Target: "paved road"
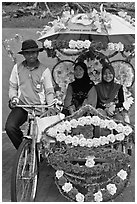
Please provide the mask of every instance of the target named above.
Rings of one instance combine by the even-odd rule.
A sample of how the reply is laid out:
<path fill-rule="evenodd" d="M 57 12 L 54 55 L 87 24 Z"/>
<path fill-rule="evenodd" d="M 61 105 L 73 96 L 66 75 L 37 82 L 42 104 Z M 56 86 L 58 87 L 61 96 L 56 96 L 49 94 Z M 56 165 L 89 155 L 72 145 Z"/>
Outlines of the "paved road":
<path fill-rule="evenodd" d="M 68 202 L 59 192 L 54 182 L 54 169 L 47 165 L 45 161 L 43 161 L 43 162 L 40 166 L 40 174 L 36 199 L 37 202 Z M 10 202 L 10 183 L 11 175 L 12 165 L 16 151 L 13 147 L 9 139 L 6 134 L 3 134 L 2 141 L 2 190 L 2 201 L 5 202 Z M 115 199 L 115 202 L 135 202 L 135 168 L 134 163 L 135 159 L 133 154 L 132 158 L 131 163 L 132 172 L 129 184 L 122 194 Z"/>

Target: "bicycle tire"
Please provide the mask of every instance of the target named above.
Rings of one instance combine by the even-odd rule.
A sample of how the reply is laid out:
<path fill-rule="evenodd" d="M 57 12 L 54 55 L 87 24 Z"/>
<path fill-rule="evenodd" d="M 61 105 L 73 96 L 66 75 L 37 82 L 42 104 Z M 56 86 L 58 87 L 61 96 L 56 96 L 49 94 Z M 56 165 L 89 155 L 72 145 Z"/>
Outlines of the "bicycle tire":
<path fill-rule="evenodd" d="M 34 175 L 30 175 L 29 171 L 29 169 L 27 173 L 26 167 L 30 169 L 29 163 L 27 163 L 28 155 L 31 147 L 32 141 L 31 139 L 24 139 L 19 148 L 15 157 L 11 177 L 11 202 L 33 202 L 35 199 L 37 188 L 38 178 L 39 174 L 38 156 L 37 152 L 35 152 L 35 166 Z M 22 188 L 23 185 L 24 191 L 26 187 L 27 187 L 27 192 L 25 192 L 25 193 L 21 191 L 20 186 L 18 190 L 18 182 L 21 182 L 21 187 Z M 18 194 L 22 195 L 21 196 L 21 198 L 18 197 Z M 23 193 L 25 194 L 24 195 L 23 197 Z M 19 174 L 22 173 L 22 175 Z M 21 169 L 21 173 L 20 171 Z M 28 185 L 26 186 L 24 185 Z M 29 189 L 28 187 L 29 185 Z M 34 159 L 34 156 L 33 157 Z M 24 197 L 25 196 L 25 199 Z"/>

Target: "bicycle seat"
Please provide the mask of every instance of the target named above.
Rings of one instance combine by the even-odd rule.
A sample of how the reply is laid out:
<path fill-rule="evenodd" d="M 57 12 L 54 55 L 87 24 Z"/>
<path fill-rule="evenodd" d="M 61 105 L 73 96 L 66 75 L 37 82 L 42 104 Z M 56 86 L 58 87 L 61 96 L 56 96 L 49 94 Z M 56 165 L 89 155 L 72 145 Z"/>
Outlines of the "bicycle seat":
<path fill-rule="evenodd" d="M 51 125 L 61 120 L 65 117 L 65 115 L 61 113 L 60 113 L 57 115 L 47 117 L 39 118 L 41 117 L 36 117 L 37 124 L 38 128 L 38 135 L 37 142 L 39 142 L 41 138 L 42 134 L 42 133 L 45 129 L 46 128 Z"/>

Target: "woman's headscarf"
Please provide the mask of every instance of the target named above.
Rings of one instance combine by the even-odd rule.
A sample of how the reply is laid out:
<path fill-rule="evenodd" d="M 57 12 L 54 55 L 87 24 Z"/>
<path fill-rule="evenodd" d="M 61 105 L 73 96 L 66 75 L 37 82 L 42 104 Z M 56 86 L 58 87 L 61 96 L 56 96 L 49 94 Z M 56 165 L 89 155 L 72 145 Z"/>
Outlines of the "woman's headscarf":
<path fill-rule="evenodd" d="M 120 84 L 114 83 L 115 73 L 114 68 L 112 67 L 113 66 L 107 63 L 105 63 L 103 64 L 102 73 L 102 80 L 98 85 L 97 83 L 96 88 L 98 96 L 98 97 L 103 104 L 109 103 L 113 101 L 117 93 L 121 86 Z M 106 82 L 103 77 L 104 73 L 105 73 L 106 69 L 109 69 L 112 74 L 113 74 L 113 78 L 111 82 Z"/>
<path fill-rule="evenodd" d="M 71 83 L 72 87 L 74 92 L 76 93 L 80 91 L 84 92 L 88 92 L 93 85 L 93 83 L 90 79 L 89 75 L 88 74 L 87 65 L 83 62 L 79 62 L 75 64 L 74 69 L 74 71 L 77 66 L 81 66 L 83 68 L 84 72 L 84 73 L 83 77 L 79 79 L 75 77 L 75 81 Z"/>

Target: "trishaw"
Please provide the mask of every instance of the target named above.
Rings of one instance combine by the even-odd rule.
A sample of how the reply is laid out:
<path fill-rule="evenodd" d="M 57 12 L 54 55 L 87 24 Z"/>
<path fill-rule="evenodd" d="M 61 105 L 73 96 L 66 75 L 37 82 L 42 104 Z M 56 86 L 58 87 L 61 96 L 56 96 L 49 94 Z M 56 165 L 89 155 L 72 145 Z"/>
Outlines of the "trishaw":
<path fill-rule="evenodd" d="M 127 184 L 129 179 L 131 170 L 130 165 L 130 158 L 134 141 L 134 127 L 130 122 L 128 115 L 129 108 L 133 102 L 133 98 L 131 93 L 131 89 L 134 84 L 134 68 L 131 62 L 134 56 L 134 45 L 132 45 L 134 39 L 131 34 L 135 35 L 133 26 L 122 18 L 109 14 L 101 7 L 100 13 L 94 10 L 89 14 L 77 14 L 72 16 L 68 14 L 55 22 L 52 27 L 47 26 L 41 33 L 40 41 L 42 42 L 48 57 L 56 57 L 58 61 L 52 70 L 52 75 L 57 99 L 50 105 L 38 105 L 32 104 L 28 105 L 32 110 L 28 117 L 23 141 L 17 152 L 13 168 L 11 180 L 11 201 L 19 202 L 28 201 L 34 201 L 35 199 L 39 174 L 39 165 L 41 157 L 47 160 L 50 165 L 56 170 L 55 178 L 55 182 L 61 194 L 71 201 L 78 202 L 97 202 L 113 200 L 121 193 Z M 105 60 L 114 66 L 116 74 L 116 81 L 124 85 L 125 95 L 125 103 L 126 117 L 124 122 L 116 120 L 102 115 L 94 108 L 90 105 L 86 105 L 82 107 L 72 115 L 66 117 L 62 114 L 59 101 L 63 102 L 65 94 L 66 88 L 69 82 L 73 81 L 73 64 L 81 60 L 88 64 L 90 78 L 96 83 L 100 82 L 101 65 L 101 61 Z M 46 108 L 45 112 L 40 117 L 36 117 L 34 109 L 38 106 Z M 109 131 L 107 136 L 100 135 L 96 135 L 96 127 L 103 128 Z M 115 26 L 110 24 L 115 22 L 115 18 L 119 26 L 122 25 L 121 31 L 112 29 Z M 48 108 L 54 105 L 55 115 L 48 116 Z M 126 43 L 130 37 L 131 41 L 129 45 L 124 44 L 124 39 Z M 98 25 L 95 19 L 99 18 Z M 64 55 L 68 58 L 63 58 Z"/>

